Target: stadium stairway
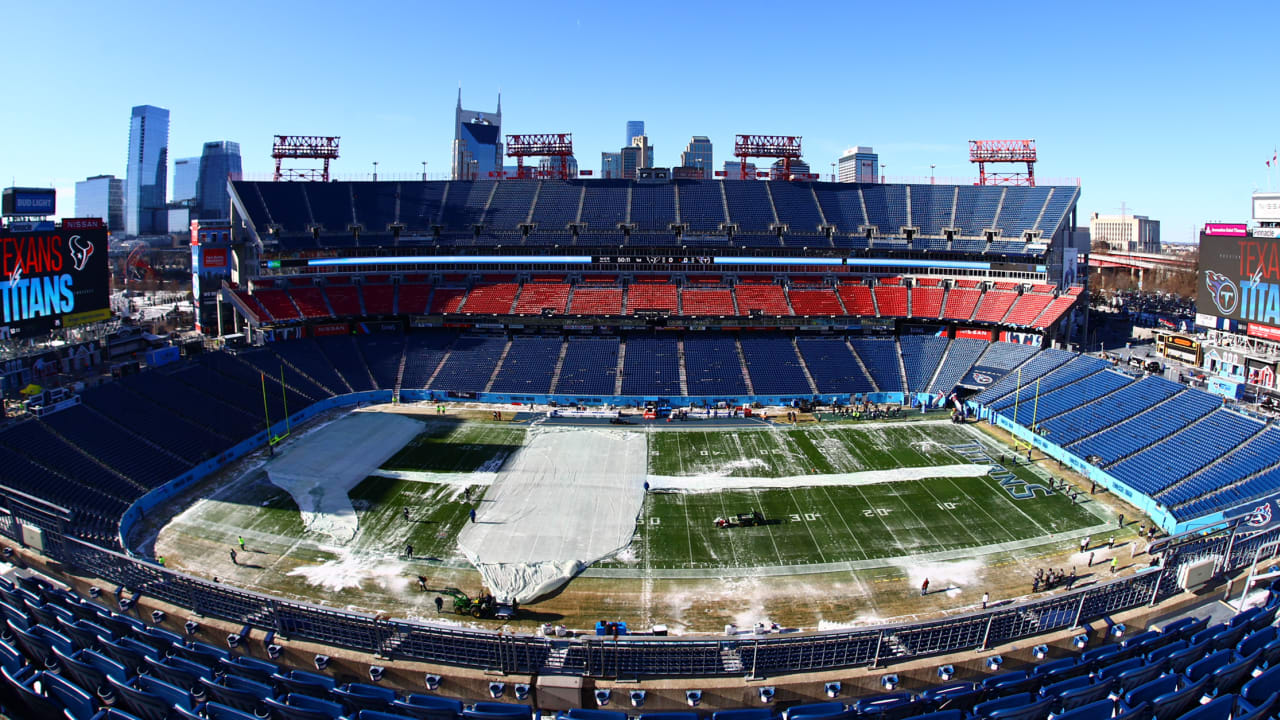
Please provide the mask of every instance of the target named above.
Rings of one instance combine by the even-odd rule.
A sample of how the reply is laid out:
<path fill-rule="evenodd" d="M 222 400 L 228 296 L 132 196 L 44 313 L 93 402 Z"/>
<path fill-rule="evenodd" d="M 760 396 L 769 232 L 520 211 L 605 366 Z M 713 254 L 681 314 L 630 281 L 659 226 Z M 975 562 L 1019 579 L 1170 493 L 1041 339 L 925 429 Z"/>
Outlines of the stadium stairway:
<path fill-rule="evenodd" d="M 795 337 L 791 337 L 791 344 L 797 358 L 800 369 L 813 394 L 818 394 L 818 387 L 809 369 L 803 354 L 799 350 Z"/>
<path fill-rule="evenodd" d="M 869 380 L 872 386 L 873 392 L 882 392 L 876 377 L 871 373 L 866 364 L 859 355 L 849 339 L 845 338 L 845 343 L 861 373 Z"/>
<path fill-rule="evenodd" d="M 739 338 L 735 337 L 734 341 L 738 362 L 741 368 L 744 382 L 749 395 L 756 395 L 743 349 Z M 812 385 L 812 380 L 810 377 L 810 382 Z"/>
<path fill-rule="evenodd" d="M 484 392 L 491 392 L 499 374 L 502 370 L 504 362 L 507 358 L 512 346 L 512 341 L 509 337 L 505 343 L 491 374 L 484 388 Z"/>

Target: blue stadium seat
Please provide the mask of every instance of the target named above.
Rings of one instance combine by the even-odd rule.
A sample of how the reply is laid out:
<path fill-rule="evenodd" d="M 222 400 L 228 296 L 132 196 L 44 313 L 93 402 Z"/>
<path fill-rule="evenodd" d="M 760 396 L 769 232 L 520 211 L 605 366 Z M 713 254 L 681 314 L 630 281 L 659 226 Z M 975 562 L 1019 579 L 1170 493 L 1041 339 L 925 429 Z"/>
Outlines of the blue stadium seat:
<path fill-rule="evenodd" d="M 461 717 L 463 706 L 461 702 L 455 699 L 423 694 L 410 694 L 391 703 L 392 711 L 402 715 L 420 720 L 456 720 Z"/>
<path fill-rule="evenodd" d="M 342 716 L 344 711 L 342 705 L 332 701 L 315 698 L 306 695 L 286 694 L 278 698 L 267 698 L 263 701 L 277 719 L 284 720 L 334 720 Z"/>

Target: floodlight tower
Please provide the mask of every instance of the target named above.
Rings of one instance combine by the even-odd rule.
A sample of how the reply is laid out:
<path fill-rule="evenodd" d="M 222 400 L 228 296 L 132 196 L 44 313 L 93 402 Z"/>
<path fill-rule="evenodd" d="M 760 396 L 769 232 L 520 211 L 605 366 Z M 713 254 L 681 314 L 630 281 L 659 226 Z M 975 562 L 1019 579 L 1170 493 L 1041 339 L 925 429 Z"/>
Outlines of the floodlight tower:
<path fill-rule="evenodd" d="M 980 174 L 979 185 L 1016 185 L 1035 186 L 1034 165 L 1037 159 L 1037 152 L 1034 138 L 1021 140 L 970 140 L 970 161 L 978 164 Z M 1026 173 L 986 173 L 985 164 L 989 162 L 996 163 L 1026 163 Z"/>
<path fill-rule="evenodd" d="M 573 155 L 573 150 L 571 133 L 543 133 L 541 134 L 526 134 L 506 135 L 506 156 L 517 158 L 517 177 L 524 178 L 533 176 L 526 173 L 523 163 L 525 157 L 559 157 L 558 167 L 552 171 L 552 176 L 561 179 L 569 179 L 568 158 Z"/>
<path fill-rule="evenodd" d="M 801 159 L 801 136 L 740 135 L 735 135 L 734 155 L 740 159 L 740 179 L 746 179 L 747 158 L 753 157 L 768 158 L 781 158 L 783 162 L 783 179 L 788 180 L 792 179 L 791 170 L 791 161 Z"/>
<path fill-rule="evenodd" d="M 319 180 L 325 182 L 330 181 L 329 166 L 330 160 L 339 158 L 339 136 L 317 136 L 275 135 L 271 154 L 275 161 L 274 181 L 286 180 Z M 304 169 L 282 168 L 282 159 L 323 160 L 323 169 Z"/>

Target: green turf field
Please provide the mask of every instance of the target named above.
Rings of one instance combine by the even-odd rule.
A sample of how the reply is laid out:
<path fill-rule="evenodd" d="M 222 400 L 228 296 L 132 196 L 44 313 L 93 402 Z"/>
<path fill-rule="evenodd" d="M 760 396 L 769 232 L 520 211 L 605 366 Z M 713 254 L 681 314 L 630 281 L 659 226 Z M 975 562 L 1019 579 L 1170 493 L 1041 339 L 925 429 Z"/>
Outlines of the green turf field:
<path fill-rule="evenodd" d="M 1033 497 L 1019 500 L 996 479 L 984 477 L 892 481 L 860 486 L 783 488 L 685 493 L 649 493 L 637 529 L 637 537 L 627 561 L 653 568 L 757 567 L 859 561 L 1022 542 L 1097 525 L 1100 521 L 1087 506 L 1075 504 L 1060 493 L 1036 491 Z M 711 475 L 749 477 L 781 477 L 960 464 L 969 462 L 948 447 L 975 443 L 979 435 L 970 427 L 931 423 L 890 425 L 873 429 L 857 424 L 777 431 L 707 432 L 661 432 L 650 435 L 650 473 L 661 475 Z M 769 524 L 755 527 L 715 528 L 714 518 L 752 511 L 762 511 Z M 1040 474 L 1023 465 L 1006 467 L 1020 481 L 1048 486 Z M 999 458 L 999 452 L 988 447 L 988 454 Z"/>

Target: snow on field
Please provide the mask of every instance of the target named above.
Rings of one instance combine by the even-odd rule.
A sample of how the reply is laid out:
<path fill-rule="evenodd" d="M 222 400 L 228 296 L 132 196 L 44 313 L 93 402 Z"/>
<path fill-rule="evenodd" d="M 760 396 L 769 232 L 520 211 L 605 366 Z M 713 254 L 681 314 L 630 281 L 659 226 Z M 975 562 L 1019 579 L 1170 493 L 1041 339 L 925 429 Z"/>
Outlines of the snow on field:
<path fill-rule="evenodd" d="M 267 463 L 265 469 L 272 483 L 290 493 L 300 510 L 304 526 L 307 530 L 328 535 L 341 543 L 349 542 L 355 535 L 358 525 L 357 516 L 347 493 L 421 432 L 421 424 L 394 413 L 351 413 L 292 444 L 280 455 Z"/>
<path fill-rule="evenodd" d="M 927 563 L 917 563 L 901 568 L 906 576 L 908 587 L 918 589 L 927 578 L 930 584 L 929 589 L 930 594 L 937 592 L 945 592 L 950 599 L 960 595 L 966 588 L 975 593 L 979 590 L 973 586 L 978 582 L 979 573 L 986 567 L 984 561 L 977 559 L 959 561 Z"/>
<path fill-rule="evenodd" d="M 490 590 L 499 598 L 527 602 L 557 589 L 588 565 L 623 549 L 630 542 L 642 504 L 646 464 L 646 442 L 643 434 L 612 432 L 604 429 L 542 428 L 526 434 L 526 444 L 511 457 L 477 508 L 477 522 L 467 524 L 457 540 L 463 553 L 478 569 Z"/>
<path fill-rule="evenodd" d="M 838 486 L 851 486 L 947 477 L 981 477 L 991 472 L 991 466 L 975 464 L 958 464 L 937 466 L 903 468 L 835 474 L 818 474 L 781 477 L 735 477 L 719 474 L 696 476 L 649 476 L 648 480 L 653 491 L 709 492 L 725 490 Z"/>
<path fill-rule="evenodd" d="M 332 592 L 359 587 L 367 580 L 388 591 L 403 592 L 409 589 L 409 576 L 407 563 L 383 557 L 372 563 L 367 555 L 360 553 L 342 552 L 336 559 L 317 565 L 302 566 L 290 571 L 287 575 L 302 577 L 310 584 Z"/>

